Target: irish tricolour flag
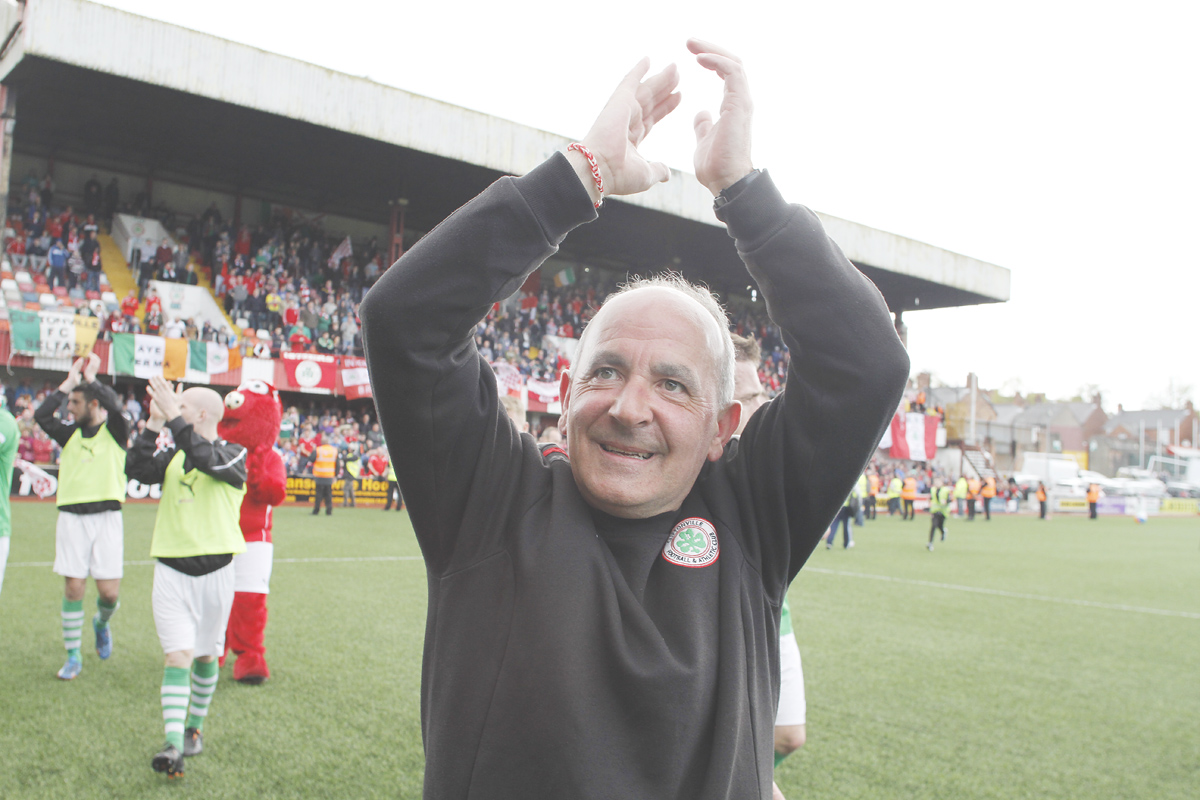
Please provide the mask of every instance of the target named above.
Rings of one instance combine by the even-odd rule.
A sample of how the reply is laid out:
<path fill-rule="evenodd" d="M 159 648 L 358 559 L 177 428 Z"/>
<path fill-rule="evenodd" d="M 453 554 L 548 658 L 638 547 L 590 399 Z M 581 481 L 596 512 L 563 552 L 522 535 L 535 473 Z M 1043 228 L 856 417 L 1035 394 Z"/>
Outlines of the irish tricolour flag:
<path fill-rule="evenodd" d="M 186 344 L 188 348 L 188 362 L 185 380 L 190 383 L 207 383 L 212 375 L 229 371 L 230 367 L 229 351 L 225 346 L 210 342 L 190 341 Z"/>
<path fill-rule="evenodd" d="M 124 334 L 118 333 L 113 335 L 112 353 L 111 360 L 114 373 L 132 376 L 145 379 L 163 374 L 163 366 L 165 351 L 165 341 L 162 337 L 139 334 Z"/>

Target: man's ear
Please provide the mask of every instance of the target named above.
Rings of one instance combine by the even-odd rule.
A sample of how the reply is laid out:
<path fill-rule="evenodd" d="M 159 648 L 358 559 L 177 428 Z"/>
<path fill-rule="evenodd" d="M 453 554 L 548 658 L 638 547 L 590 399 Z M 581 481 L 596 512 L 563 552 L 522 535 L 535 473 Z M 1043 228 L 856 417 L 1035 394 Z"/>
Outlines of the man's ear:
<path fill-rule="evenodd" d="M 568 413 L 568 409 L 570 398 L 570 370 L 564 370 L 560 378 L 560 397 L 561 411 L 558 426 L 561 435 L 565 438 Z"/>
<path fill-rule="evenodd" d="M 740 403 L 735 401 L 730 404 L 718 417 L 718 428 L 713 440 L 707 457 L 709 461 L 715 462 L 721 457 L 725 446 L 737 430 L 743 409 Z"/>

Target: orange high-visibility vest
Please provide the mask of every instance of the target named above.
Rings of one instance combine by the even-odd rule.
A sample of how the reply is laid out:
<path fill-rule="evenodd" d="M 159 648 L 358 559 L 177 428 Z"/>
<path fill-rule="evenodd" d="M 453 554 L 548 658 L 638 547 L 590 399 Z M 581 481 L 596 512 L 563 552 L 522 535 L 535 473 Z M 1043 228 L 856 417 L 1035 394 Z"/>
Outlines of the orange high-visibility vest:
<path fill-rule="evenodd" d="M 1046 502 L 1046 491 L 1042 488 L 1040 486 L 1036 493 L 1036 496 L 1039 502 Z"/>
<path fill-rule="evenodd" d="M 979 495 L 981 488 L 981 483 L 977 478 L 968 479 L 968 498 L 974 498 Z"/>
<path fill-rule="evenodd" d="M 1100 490 L 1098 484 L 1090 484 L 1087 493 L 1087 501 L 1090 503 L 1097 503 L 1099 498 Z"/>
<path fill-rule="evenodd" d="M 337 452 L 333 445 L 323 444 L 316 448 L 316 456 L 313 465 L 313 476 L 317 478 L 334 478 Z"/>
<path fill-rule="evenodd" d="M 904 481 L 902 493 L 902 498 L 908 500 L 913 500 L 916 498 L 917 490 L 917 482 L 915 478 L 911 477 L 907 477 Z"/>
<path fill-rule="evenodd" d="M 985 498 L 994 498 L 996 495 L 996 485 L 994 477 L 987 477 L 982 490 L 982 496 Z"/>
<path fill-rule="evenodd" d="M 880 486 L 880 481 L 878 476 L 874 474 L 868 475 L 869 487 L 869 494 L 873 496 L 878 494 L 878 490 Z"/>

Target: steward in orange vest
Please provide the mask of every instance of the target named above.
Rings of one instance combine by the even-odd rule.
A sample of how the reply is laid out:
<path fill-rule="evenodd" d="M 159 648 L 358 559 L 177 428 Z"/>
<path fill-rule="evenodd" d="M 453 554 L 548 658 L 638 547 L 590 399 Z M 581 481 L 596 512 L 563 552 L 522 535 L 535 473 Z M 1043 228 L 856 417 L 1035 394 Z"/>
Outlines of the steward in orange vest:
<path fill-rule="evenodd" d="M 1097 519 L 1097 514 L 1098 500 L 1100 496 L 1100 487 L 1095 482 L 1089 485 L 1087 492 L 1087 499 L 1089 506 L 1089 519 Z"/>
<path fill-rule="evenodd" d="M 917 482 L 914 476 L 909 476 L 904 479 L 901 496 L 903 501 L 904 520 L 911 520 L 915 519 L 915 512 L 914 503 L 917 493 Z"/>
<path fill-rule="evenodd" d="M 990 522 L 990 500 L 996 496 L 996 482 L 995 477 L 987 477 L 984 481 L 980 494 L 983 499 L 983 503 L 986 519 Z"/>
<path fill-rule="evenodd" d="M 1046 514 L 1046 504 L 1047 496 L 1044 484 L 1040 482 L 1036 494 L 1040 507 L 1039 519 L 1044 519 Z"/>
<path fill-rule="evenodd" d="M 332 489 L 336 471 L 337 449 L 330 444 L 322 444 L 316 448 L 312 470 L 316 485 L 314 494 L 315 502 L 313 513 L 315 516 L 319 511 L 322 501 L 326 503 L 326 515 L 332 515 Z"/>
<path fill-rule="evenodd" d="M 977 478 L 972 478 L 968 480 L 968 493 L 967 497 L 968 517 L 968 521 L 973 521 L 976 511 L 976 499 L 980 496 L 981 486 L 981 481 Z"/>

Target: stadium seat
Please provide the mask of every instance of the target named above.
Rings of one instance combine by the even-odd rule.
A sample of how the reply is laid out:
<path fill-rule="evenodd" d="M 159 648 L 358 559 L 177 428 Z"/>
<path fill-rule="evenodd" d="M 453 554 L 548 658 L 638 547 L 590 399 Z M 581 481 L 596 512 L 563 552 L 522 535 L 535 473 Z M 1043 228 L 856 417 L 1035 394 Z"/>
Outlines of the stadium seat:
<path fill-rule="evenodd" d="M 99 279 L 99 284 L 103 287 L 110 287 L 111 285 L 107 275 L 105 272 L 101 272 Z"/>
<path fill-rule="evenodd" d="M 42 310 L 41 305 L 37 302 L 25 302 L 24 306 L 25 310 L 34 311 L 38 311 Z"/>
<path fill-rule="evenodd" d="M 18 290 L 18 285 L 15 279 L 9 277 L 0 280 L 0 290 L 6 291 L 11 290 Z"/>
<path fill-rule="evenodd" d="M 249 327 L 249 320 L 245 318 L 240 318 L 235 321 L 239 328 L 245 328 Z"/>
<path fill-rule="evenodd" d="M 59 305 L 58 299 L 54 294 L 47 292 L 39 294 L 39 302 L 43 308 L 53 308 Z"/>
<path fill-rule="evenodd" d="M 259 329 L 257 332 L 257 338 L 265 341 L 269 342 L 271 338 L 271 334 L 269 330 L 265 329 Z"/>
<path fill-rule="evenodd" d="M 88 290 L 85 295 L 88 300 L 99 300 L 101 297 L 100 292 Z"/>
<path fill-rule="evenodd" d="M 22 291 L 21 294 L 22 299 L 27 305 L 31 303 L 36 305 L 39 304 L 38 295 L 34 292 L 26 291 Z"/>
<path fill-rule="evenodd" d="M 14 279 L 14 273 L 8 268 L 0 270 L 0 279 Z"/>
<path fill-rule="evenodd" d="M 53 288 L 52 293 L 59 297 L 67 297 L 68 291 L 66 287 L 60 285 Z"/>
<path fill-rule="evenodd" d="M 119 304 L 119 301 L 115 293 L 111 291 L 102 291 L 100 295 L 100 299 L 107 304 Z"/>
<path fill-rule="evenodd" d="M 15 278 L 19 284 L 26 284 L 24 283 L 32 284 L 33 280 L 32 276 L 27 270 L 21 270 L 16 273 Z"/>
<path fill-rule="evenodd" d="M 35 289 L 39 294 L 44 293 L 50 293 L 51 291 L 50 286 L 44 282 L 40 281 L 35 284 Z"/>

